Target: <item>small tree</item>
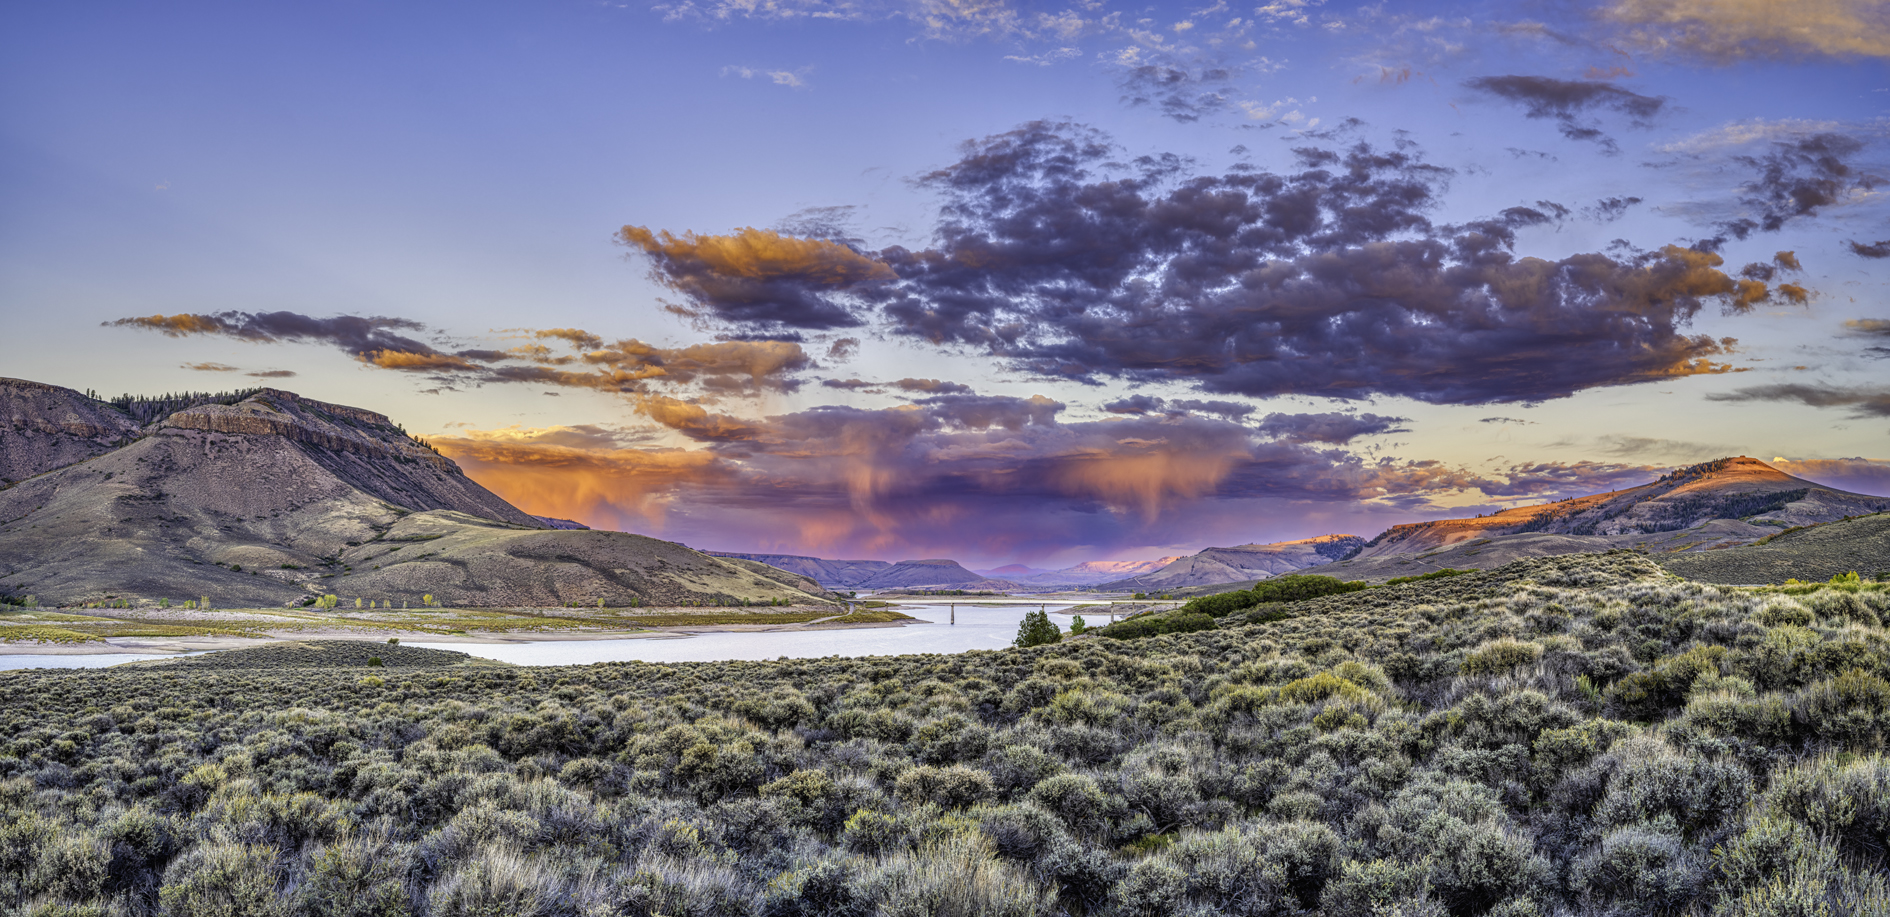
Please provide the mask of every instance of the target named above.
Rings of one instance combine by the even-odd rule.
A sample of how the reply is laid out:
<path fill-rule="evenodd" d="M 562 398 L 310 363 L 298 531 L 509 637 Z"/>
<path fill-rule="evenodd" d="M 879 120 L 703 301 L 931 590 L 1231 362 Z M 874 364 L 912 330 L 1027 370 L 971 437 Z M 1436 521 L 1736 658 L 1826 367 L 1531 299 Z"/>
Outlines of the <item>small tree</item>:
<path fill-rule="evenodd" d="M 1027 613 L 1021 621 L 1017 637 L 1014 641 L 1014 647 L 1030 647 L 1058 643 L 1062 636 L 1060 629 L 1049 619 L 1045 610 L 1039 609 Z"/>
<path fill-rule="evenodd" d="M 425 594 L 423 597 L 423 605 L 427 607 L 432 607 L 434 603 L 434 597 L 430 594 Z"/>
<path fill-rule="evenodd" d="M 363 608 L 363 601 L 360 597 L 355 600 L 355 607 L 358 611 Z"/>
<path fill-rule="evenodd" d="M 30 609 L 37 608 L 39 604 L 39 601 L 36 595 L 27 595 L 23 603 L 23 607 Z"/>
<path fill-rule="evenodd" d="M 1081 634 L 1087 629 L 1086 623 L 1080 614 L 1073 617 L 1070 632 L 1072 635 Z"/>
<path fill-rule="evenodd" d="M 338 600 L 336 596 L 332 594 L 325 594 L 317 602 L 318 606 L 326 610 L 331 610 L 336 607 Z"/>
<path fill-rule="evenodd" d="M 597 607 L 602 610 L 605 606 L 605 600 L 601 597 L 597 599 Z"/>
<path fill-rule="evenodd" d="M 199 609 L 208 609 L 211 607 L 209 599 L 207 595 L 200 598 L 198 606 Z"/>

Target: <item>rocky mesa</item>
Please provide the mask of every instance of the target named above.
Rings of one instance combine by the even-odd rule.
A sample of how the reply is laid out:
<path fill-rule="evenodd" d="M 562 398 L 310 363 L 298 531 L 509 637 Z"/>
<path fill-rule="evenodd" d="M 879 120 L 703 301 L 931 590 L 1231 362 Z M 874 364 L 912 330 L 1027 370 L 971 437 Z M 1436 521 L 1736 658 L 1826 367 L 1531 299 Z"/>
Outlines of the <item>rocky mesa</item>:
<path fill-rule="evenodd" d="M 225 606 L 295 605 L 323 594 L 418 605 L 429 594 L 442 603 L 491 606 L 586 604 L 733 604 L 822 601 L 820 587 L 810 579 L 765 566 L 721 560 L 670 542 L 623 533 L 552 528 L 469 479 L 459 467 L 376 412 L 322 402 L 274 389 L 170 399 L 99 401 L 73 390 L 18 380 L 0 380 L 0 403 L 9 410 L 0 438 L 8 481 L 0 491 L 0 596 L 15 600 L 34 594 L 43 604 L 200 598 Z"/>

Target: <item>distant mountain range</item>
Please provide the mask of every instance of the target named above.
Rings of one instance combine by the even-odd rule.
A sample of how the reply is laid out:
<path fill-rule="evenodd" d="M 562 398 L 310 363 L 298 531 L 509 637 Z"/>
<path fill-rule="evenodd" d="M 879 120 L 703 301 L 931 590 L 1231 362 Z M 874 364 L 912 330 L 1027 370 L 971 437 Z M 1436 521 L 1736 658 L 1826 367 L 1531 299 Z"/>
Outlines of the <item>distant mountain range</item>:
<path fill-rule="evenodd" d="M 965 568 L 953 560 L 931 559 L 893 562 L 873 560 L 833 560 L 797 555 L 709 551 L 710 556 L 742 559 L 765 564 L 810 578 L 829 589 L 855 591 L 881 591 L 905 589 L 961 589 L 973 591 L 1016 591 L 1020 586 L 1016 582 L 986 577 Z"/>
<path fill-rule="evenodd" d="M 1732 457 L 1683 468 L 1636 488 L 1502 511 L 1485 516 L 1396 525 L 1372 539 L 1336 534 L 1283 542 L 1207 548 L 1195 554 L 1152 562 L 1093 562 L 1059 570 L 1044 570 L 1016 564 L 976 573 L 951 562 L 832 561 L 788 555 L 740 555 L 809 576 L 831 588 L 860 589 L 914 588 L 1021 589 L 1079 588 L 1102 592 L 1167 592 L 1254 581 L 1311 569 L 1348 579 L 1381 580 L 1444 568 L 1489 569 L 1523 557 L 1635 548 L 1658 554 L 1698 553 L 1748 545 L 1789 528 L 1890 510 L 1890 498 L 1845 492 L 1788 475 L 1754 458 Z M 884 570 L 931 564 L 920 574 L 905 572 L 882 579 Z"/>
<path fill-rule="evenodd" d="M 1178 555 L 1151 561 L 1091 561 L 1060 569 L 1038 569 L 1019 564 L 1013 564 L 991 570 L 977 571 L 986 576 L 1030 585 L 1091 585 L 1125 578 L 1158 570 L 1182 558 Z"/>
<path fill-rule="evenodd" d="M 0 595 L 15 600 L 34 594 L 44 604 L 209 597 L 222 606 L 294 605 L 320 594 L 418 605 L 426 595 L 456 605 L 547 606 L 566 602 L 661 605 L 824 600 L 817 582 L 760 564 L 710 557 L 674 543 L 530 516 L 466 477 L 459 467 L 375 412 L 316 401 L 277 389 L 103 402 L 67 388 L 0 378 Z"/>
<path fill-rule="evenodd" d="M 1325 535 L 1307 539 L 1266 544 L 1253 544 L 1208 548 L 1194 555 L 1180 558 L 1158 569 L 1100 585 L 1098 590 L 1116 592 L 1157 592 L 1187 587 L 1257 580 L 1331 563 L 1353 554 L 1366 544 L 1366 539 L 1351 535 Z"/>

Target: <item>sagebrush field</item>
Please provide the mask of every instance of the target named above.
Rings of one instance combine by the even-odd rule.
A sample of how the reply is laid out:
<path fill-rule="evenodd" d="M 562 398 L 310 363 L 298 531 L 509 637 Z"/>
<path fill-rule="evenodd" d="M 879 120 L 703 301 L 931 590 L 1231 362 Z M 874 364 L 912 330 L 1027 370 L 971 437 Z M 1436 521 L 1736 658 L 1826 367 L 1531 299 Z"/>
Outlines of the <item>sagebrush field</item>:
<path fill-rule="evenodd" d="M 1884 879 L 1889 838 L 1890 591 L 1873 584 L 1739 588 L 1681 581 L 1635 553 L 1525 560 L 1500 569 L 1226 612 L 1207 630 L 1120 640 L 1086 636 L 1039 648 L 936 656 L 528 669 L 468 663 L 451 654 L 389 653 L 382 667 L 280 667 L 262 650 L 216 664 L 0 675 L 0 909 L 31 915 L 1199 915 L 1883 914 L 1890 910 Z"/>

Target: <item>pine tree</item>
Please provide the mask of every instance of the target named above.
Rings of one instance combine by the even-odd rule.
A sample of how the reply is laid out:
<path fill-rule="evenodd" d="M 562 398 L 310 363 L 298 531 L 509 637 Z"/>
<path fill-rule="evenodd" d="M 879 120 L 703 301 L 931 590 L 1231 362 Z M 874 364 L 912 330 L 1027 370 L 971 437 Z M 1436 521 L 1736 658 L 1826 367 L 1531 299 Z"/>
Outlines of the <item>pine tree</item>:
<path fill-rule="evenodd" d="M 1055 643 L 1061 641 L 1062 633 L 1055 623 L 1051 621 L 1044 609 L 1029 611 L 1021 621 L 1017 637 L 1014 642 L 1015 647 L 1030 647 Z"/>

